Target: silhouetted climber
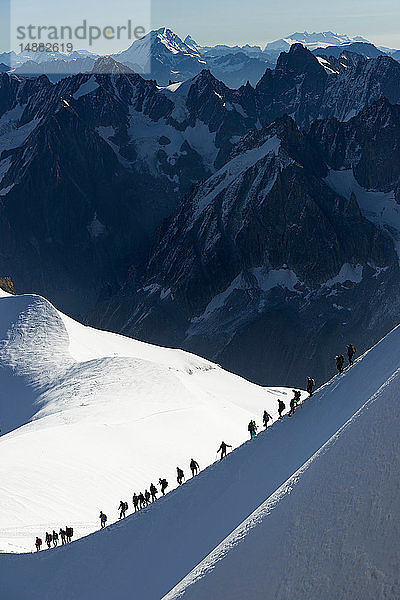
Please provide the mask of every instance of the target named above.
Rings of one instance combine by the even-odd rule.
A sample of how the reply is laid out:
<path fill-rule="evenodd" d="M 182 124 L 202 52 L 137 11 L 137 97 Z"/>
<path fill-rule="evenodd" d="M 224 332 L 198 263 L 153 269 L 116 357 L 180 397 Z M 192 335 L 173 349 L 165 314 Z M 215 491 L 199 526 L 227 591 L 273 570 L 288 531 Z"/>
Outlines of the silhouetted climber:
<path fill-rule="evenodd" d="M 108 516 L 101 511 L 99 516 L 101 525 L 101 528 L 104 528 L 106 525 L 107 517 Z"/>
<path fill-rule="evenodd" d="M 144 493 L 145 502 L 146 506 L 148 506 L 150 502 L 150 498 L 151 496 L 148 490 L 146 489 Z"/>
<path fill-rule="evenodd" d="M 340 373 L 344 372 L 343 371 L 344 362 L 344 358 L 343 355 L 340 355 L 336 356 L 336 365 L 339 372 Z"/>
<path fill-rule="evenodd" d="M 192 458 L 190 462 L 190 468 L 192 473 L 192 477 L 198 474 L 199 469 L 199 464 Z"/>
<path fill-rule="evenodd" d="M 286 408 L 285 403 L 281 400 L 279 398 L 278 403 L 278 410 L 279 418 L 282 418 L 282 413 L 285 409 Z"/>
<path fill-rule="evenodd" d="M 142 509 L 145 505 L 146 503 L 145 498 L 142 492 L 141 491 L 138 497 L 139 499 L 139 508 Z"/>
<path fill-rule="evenodd" d="M 184 473 L 182 469 L 178 467 L 177 468 L 177 481 L 179 485 L 181 485 L 183 480 L 184 479 L 185 479 Z"/>
<path fill-rule="evenodd" d="M 73 532 L 73 528 L 71 527 L 66 526 L 65 530 L 65 534 L 67 543 L 70 543 L 72 540 Z"/>
<path fill-rule="evenodd" d="M 308 376 L 307 379 L 307 388 L 306 388 L 309 395 L 311 397 L 313 393 L 313 389 L 315 385 L 315 380 L 312 378 Z"/>
<path fill-rule="evenodd" d="M 66 544 L 66 534 L 65 529 L 64 531 L 61 527 L 59 532 L 61 537 L 61 539 L 62 545 Z"/>
<path fill-rule="evenodd" d="M 40 551 L 42 543 L 42 542 L 41 538 L 37 537 L 36 536 L 35 547 L 36 545 L 36 550 L 39 551 Z"/>
<path fill-rule="evenodd" d="M 118 508 L 120 512 L 119 519 L 127 517 L 126 516 L 126 512 L 128 508 L 128 503 L 121 500 Z"/>
<path fill-rule="evenodd" d="M 58 534 L 54 529 L 52 533 L 53 546 L 56 547 L 58 544 Z"/>
<path fill-rule="evenodd" d="M 227 447 L 232 448 L 232 446 L 228 444 L 227 444 L 223 441 L 222 441 L 220 446 L 216 453 L 221 452 L 221 456 L 220 460 L 222 460 L 225 456 L 226 458 L 227 451 Z"/>
<path fill-rule="evenodd" d="M 139 496 L 134 493 L 132 499 L 133 504 L 135 512 L 137 512 L 138 508 L 139 500 Z"/>
<path fill-rule="evenodd" d="M 355 352 L 356 354 L 356 349 L 354 345 L 352 344 L 351 344 L 347 346 L 347 352 L 349 364 L 350 366 L 353 365 L 353 359 Z"/>
<path fill-rule="evenodd" d="M 252 439 L 256 434 L 257 430 L 257 426 L 254 420 L 251 420 L 248 425 L 248 430 L 250 434 L 250 439 Z"/>
<path fill-rule="evenodd" d="M 160 478 L 159 481 L 159 483 L 161 487 L 161 491 L 162 495 L 165 495 L 165 491 L 168 486 L 168 483 L 166 479 L 164 478 Z"/>
<path fill-rule="evenodd" d="M 150 488 L 151 498 L 153 503 L 157 498 L 158 491 L 156 487 L 153 483 L 151 483 Z"/>
<path fill-rule="evenodd" d="M 47 546 L 50 550 L 52 539 L 52 535 L 50 533 L 46 532 L 45 539 Z"/>
<path fill-rule="evenodd" d="M 272 418 L 269 413 L 265 410 L 264 409 L 263 418 L 263 423 L 265 428 L 267 428 L 269 420 L 272 419 Z"/>
<path fill-rule="evenodd" d="M 294 402 L 296 408 L 297 404 L 301 402 L 301 391 L 299 390 L 293 390 L 294 396 Z"/>
<path fill-rule="evenodd" d="M 291 416 L 295 411 L 296 401 L 294 396 L 290 401 L 290 410 L 288 414 L 288 416 Z"/>

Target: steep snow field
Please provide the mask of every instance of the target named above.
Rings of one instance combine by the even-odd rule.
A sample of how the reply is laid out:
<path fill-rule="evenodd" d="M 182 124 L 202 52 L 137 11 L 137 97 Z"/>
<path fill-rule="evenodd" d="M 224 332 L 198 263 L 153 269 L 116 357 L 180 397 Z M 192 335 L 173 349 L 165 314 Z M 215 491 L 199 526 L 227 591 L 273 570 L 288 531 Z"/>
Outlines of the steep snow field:
<path fill-rule="evenodd" d="M 34 554 L 4 554 L 0 556 L 0 596 L 8 598 L 102 599 L 130 597 L 151 600 L 182 598 L 208 600 L 296 599 L 375 600 L 379 598 L 398 599 L 399 527 L 398 417 L 400 328 L 396 328 L 351 368 L 325 385 L 290 418 L 286 418 L 237 449 L 222 462 L 212 465 L 195 478 L 139 513 L 63 548 Z M 172 356 L 163 364 L 172 364 L 175 387 L 195 376 L 205 391 L 208 380 L 211 388 L 224 377 L 228 382 L 232 376 L 215 367 L 215 378 L 209 363 L 186 354 L 171 351 Z M 45 419 L 58 417 L 50 411 L 49 415 L 0 439 L 2 443 L 28 435 L 31 427 L 38 427 L 38 438 L 47 428 Z M 61 319 L 50 305 L 35 297 L 20 297 L 17 301 L 32 307 L 36 302 L 52 312 L 54 319 Z M 229 393 L 242 399 L 245 383 L 236 377 Z M 97 351 L 92 345 L 104 335 L 91 331 L 91 341 L 87 343 L 87 359 Z M 197 421 L 185 443 L 192 449 L 197 439 Z M 69 335 L 86 329 L 65 320 Z M 31 502 L 24 501 L 25 505 L 36 504 L 38 493 L 28 484 Z M 216 435 L 217 442 L 228 433 L 221 420 Z M 64 423 L 59 419 L 59 428 L 77 427 L 79 421 Z M 198 450 L 214 429 L 209 418 L 209 432 L 200 439 Z M 80 464 L 85 463 L 88 450 L 81 447 Z M 91 419 L 81 426 L 92 435 Z M 252 410 L 236 407 L 246 419 Z M 101 482 L 110 488 L 110 470 Z M 220 395 L 224 387 L 221 383 L 212 393 Z M 65 465 L 76 459 L 64 453 Z M 79 407 L 70 409 L 75 418 Z M 243 439 L 241 423 L 237 435 Z M 151 349 L 156 353 L 168 352 L 161 349 Z M 71 344 L 72 355 L 78 348 Z M 83 415 L 90 409 L 82 407 Z"/>
<path fill-rule="evenodd" d="M 393 375 L 334 436 L 184 579 L 166 596 L 164 600 L 206 600 L 210 599 L 249 600 L 319 600 L 323 599 L 348 600 L 397 600 L 400 596 L 399 566 L 400 562 L 400 530 L 399 420 L 400 368 Z"/>
<path fill-rule="evenodd" d="M 157 485 L 160 476 L 168 478 L 170 491 L 176 484 L 176 466 L 181 466 L 188 477 L 190 457 L 195 457 L 202 469 L 213 462 L 221 440 L 236 446 L 247 439 L 247 424 L 252 417 L 260 423 L 264 407 L 276 418 L 277 397 L 288 398 L 291 390 L 261 388 L 225 371 L 210 362 L 181 351 L 156 347 L 117 335 L 85 327 L 60 313 L 46 300 L 37 296 L 9 296 L 3 292 L 0 302 L 0 426 L 3 434 L 0 438 L 0 552 L 32 552 L 36 534 L 43 538 L 46 531 L 73 524 L 76 539 L 98 529 L 100 509 L 106 512 L 110 523 L 118 518 L 117 507 L 121 499 L 128 501 L 130 513 L 132 493 L 147 489 L 152 481 Z"/>

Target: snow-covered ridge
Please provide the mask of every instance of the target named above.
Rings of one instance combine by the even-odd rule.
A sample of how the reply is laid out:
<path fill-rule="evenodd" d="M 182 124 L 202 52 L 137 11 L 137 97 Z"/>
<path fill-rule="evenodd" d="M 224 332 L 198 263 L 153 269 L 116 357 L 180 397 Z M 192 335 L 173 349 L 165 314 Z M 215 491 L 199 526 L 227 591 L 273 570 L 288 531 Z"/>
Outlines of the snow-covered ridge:
<path fill-rule="evenodd" d="M 49 302 L 38 296 L 9 296 L 4 293 L 0 299 L 0 383 L 3 391 L 0 403 L 0 477 L 4 483 L 0 490 L 0 551 L 30 551 L 36 534 L 44 535 L 43 529 L 57 528 L 66 521 L 74 524 L 76 538 L 96 530 L 99 508 L 108 513 L 110 523 L 116 519 L 119 500 L 123 498 L 129 502 L 134 491 L 143 490 L 162 476 L 169 481 L 169 490 L 175 486 L 175 466 L 180 465 L 188 476 L 188 463 L 193 455 L 203 468 L 215 460 L 215 452 L 223 438 L 235 447 L 247 439 L 247 424 L 252 417 L 260 423 L 265 407 L 276 419 L 276 397 L 288 397 L 290 390 L 261 388 L 225 371 L 213 363 L 182 351 L 158 347 L 84 326 L 57 311 Z"/>
<path fill-rule="evenodd" d="M 366 391 L 360 379 L 366 373 L 361 363 L 346 377 L 350 380 L 337 388 L 349 398 L 364 392 L 364 403 L 300 468 L 271 495 L 166 596 L 163 600 L 201 600 L 223 597 L 233 600 L 291 599 L 295 588 L 295 600 L 318 600 L 326 598 L 375 600 L 382 597 L 397 598 L 400 591 L 397 575 L 397 567 L 400 551 L 398 539 L 399 531 L 396 515 L 399 510 L 397 440 L 398 396 L 400 389 L 400 371 L 392 362 L 385 382 L 377 373 L 382 366 L 380 353 L 372 351 L 364 360 L 377 377 L 377 391 Z M 384 340 L 381 354 L 398 350 L 399 334 L 398 329 Z M 303 412 L 295 417 L 307 427 L 307 416 Z M 331 401 L 339 399 L 331 385 Z"/>

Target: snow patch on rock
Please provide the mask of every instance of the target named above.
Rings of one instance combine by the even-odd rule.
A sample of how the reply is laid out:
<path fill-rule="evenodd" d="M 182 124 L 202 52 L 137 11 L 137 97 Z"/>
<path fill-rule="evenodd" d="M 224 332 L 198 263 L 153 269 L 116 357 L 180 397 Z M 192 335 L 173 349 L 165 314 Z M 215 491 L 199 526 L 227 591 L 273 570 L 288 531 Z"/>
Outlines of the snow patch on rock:
<path fill-rule="evenodd" d="M 73 95 L 74 99 L 78 99 L 83 96 L 88 94 L 98 89 L 99 85 L 96 81 L 94 77 L 92 75 L 92 77 L 82 84 L 81 85 L 78 89 Z"/>
<path fill-rule="evenodd" d="M 362 187 L 357 181 L 352 170 L 340 170 L 342 171 L 331 170 L 325 181 L 335 192 L 348 199 L 354 193 L 363 215 L 378 226 L 383 227 L 392 238 L 395 244 L 396 250 L 400 258 L 400 205 L 396 202 L 394 191 L 383 192 L 374 190 L 368 190 Z"/>
<path fill-rule="evenodd" d="M 324 287 L 332 287 L 338 284 L 342 284 L 346 282 L 359 283 L 362 281 L 363 275 L 363 266 L 359 264 L 354 266 L 346 262 L 341 268 L 337 276 L 334 277 L 324 283 Z"/>

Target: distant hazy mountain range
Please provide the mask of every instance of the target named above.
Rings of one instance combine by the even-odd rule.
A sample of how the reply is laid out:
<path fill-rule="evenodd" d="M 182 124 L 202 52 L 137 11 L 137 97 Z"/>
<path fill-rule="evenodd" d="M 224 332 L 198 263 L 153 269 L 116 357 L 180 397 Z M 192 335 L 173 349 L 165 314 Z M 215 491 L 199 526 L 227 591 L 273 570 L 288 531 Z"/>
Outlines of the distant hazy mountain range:
<path fill-rule="evenodd" d="M 206 67 L 216 77 L 232 88 L 237 88 L 249 81 L 253 86 L 259 81 L 266 68 L 274 66 L 281 52 L 288 51 L 293 44 L 300 43 L 318 55 L 338 57 L 344 49 L 372 58 L 384 53 L 389 54 L 400 61 L 400 51 L 383 48 L 377 48 L 367 40 L 359 36 L 351 37 L 330 32 L 314 33 L 295 33 L 290 36 L 268 43 L 263 50 L 260 46 L 230 46 L 224 45 L 202 46 L 188 36 L 183 40 L 167 27 L 150 32 L 140 40 L 137 40 L 126 50 L 111 57 L 149 79 L 154 79 L 161 85 L 191 79 Z M 45 74 L 54 82 L 67 75 L 91 71 L 95 62 L 99 56 L 84 50 L 75 51 L 70 54 L 54 53 L 23 53 L 17 54 L 13 52 L 0 54 L 0 61 L 11 68 L 16 73 L 30 75 Z"/>

